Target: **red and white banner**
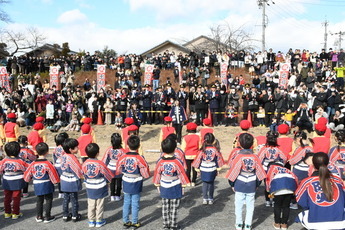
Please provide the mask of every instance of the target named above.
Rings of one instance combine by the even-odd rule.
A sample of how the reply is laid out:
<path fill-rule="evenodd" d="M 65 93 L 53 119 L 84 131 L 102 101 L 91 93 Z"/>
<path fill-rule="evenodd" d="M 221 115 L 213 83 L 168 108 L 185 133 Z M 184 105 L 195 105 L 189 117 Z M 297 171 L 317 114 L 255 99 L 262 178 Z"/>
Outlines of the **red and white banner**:
<path fill-rule="evenodd" d="M 220 71 L 221 83 L 225 85 L 227 88 L 227 77 L 228 63 L 224 62 L 221 62 L 220 65 Z"/>
<path fill-rule="evenodd" d="M 9 73 L 8 75 L 6 67 L 2 66 L 0 68 L 0 87 L 2 87 L 6 89 L 6 91 L 10 92 L 11 93 L 12 91 L 10 86 L 9 77 Z"/>
<path fill-rule="evenodd" d="M 52 88 L 55 84 L 57 91 L 59 88 L 59 71 L 60 67 L 58 66 L 50 66 L 50 72 L 49 70 L 50 80 L 50 88 Z"/>
<path fill-rule="evenodd" d="M 290 68 L 290 64 L 288 63 L 282 63 L 280 64 L 279 79 L 279 87 L 284 87 L 282 88 L 286 89 L 288 85 L 288 81 Z"/>
<path fill-rule="evenodd" d="M 106 65 L 97 65 L 97 92 L 101 91 L 100 90 L 105 88 L 105 77 L 106 69 Z"/>
<path fill-rule="evenodd" d="M 152 64 L 145 64 L 145 68 L 144 83 L 145 84 L 151 85 L 151 82 L 153 73 L 154 65 Z"/>

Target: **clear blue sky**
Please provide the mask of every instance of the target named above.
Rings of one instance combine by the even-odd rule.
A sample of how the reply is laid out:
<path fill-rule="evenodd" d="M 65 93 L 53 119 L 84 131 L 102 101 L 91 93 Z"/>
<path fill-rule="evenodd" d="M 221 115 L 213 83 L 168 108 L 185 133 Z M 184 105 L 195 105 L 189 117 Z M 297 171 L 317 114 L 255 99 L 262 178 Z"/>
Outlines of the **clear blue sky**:
<path fill-rule="evenodd" d="M 38 28 L 47 35 L 47 42 L 55 43 L 70 42 L 72 48 L 89 50 L 100 49 L 105 45 L 112 46 L 116 49 L 125 52 L 142 52 L 161 42 L 169 39 L 174 40 L 190 40 L 201 34 L 210 35 L 209 27 L 214 24 L 220 23 L 225 20 L 235 26 L 244 25 L 249 32 L 259 39 L 261 35 L 261 12 L 258 8 L 255 0 L 178 0 L 172 1 L 154 0 L 25 0 L 11 0 L 11 2 L 2 7 L 10 16 L 14 24 L 1 23 L 2 27 L 17 28 L 23 28 L 30 25 Z M 345 29 L 345 0 L 276 0 L 267 7 L 267 14 L 269 21 L 267 29 L 267 45 L 279 49 L 279 45 L 285 48 L 307 46 L 307 48 L 318 50 L 323 38 L 321 22 L 327 18 L 330 24 L 329 31 L 334 32 Z M 335 37 L 329 36 L 329 46 L 333 46 Z"/>

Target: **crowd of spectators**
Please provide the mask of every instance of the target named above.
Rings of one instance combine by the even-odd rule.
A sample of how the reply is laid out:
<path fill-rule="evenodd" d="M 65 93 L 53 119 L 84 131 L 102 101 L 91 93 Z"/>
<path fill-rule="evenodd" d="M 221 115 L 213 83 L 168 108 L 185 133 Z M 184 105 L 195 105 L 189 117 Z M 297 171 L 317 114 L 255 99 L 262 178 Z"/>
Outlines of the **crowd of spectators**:
<path fill-rule="evenodd" d="M 117 117 L 123 119 L 127 116 L 135 117 L 138 125 L 144 124 L 163 123 L 163 117 L 167 115 L 175 101 L 179 101 L 179 105 L 183 106 L 187 112 L 189 120 L 195 121 L 199 124 L 210 112 L 214 125 L 237 125 L 239 117 L 246 119 L 250 111 L 254 124 L 273 128 L 282 122 L 305 129 L 312 130 L 312 121 L 321 116 L 327 117 L 334 130 L 344 127 L 343 105 L 344 101 L 344 67 L 345 55 L 342 49 L 338 52 L 331 49 L 327 53 L 324 49 L 319 53 L 296 49 L 294 52 L 291 48 L 286 54 L 279 51 L 275 52 L 271 49 L 266 52 L 251 53 L 242 51 L 236 52 L 224 52 L 220 50 L 207 53 L 203 51 L 199 53 L 193 51 L 188 54 L 176 54 L 167 50 L 161 54 L 152 54 L 149 58 L 133 54 L 110 57 L 86 54 L 82 56 L 74 55 L 66 57 L 30 57 L 24 56 L 8 58 L 7 68 L 11 76 L 12 93 L 2 89 L 0 93 L 0 104 L 5 114 L 11 111 L 16 112 L 21 125 L 32 125 L 35 115 L 47 113 L 45 105 L 52 103 L 54 116 L 49 125 L 51 129 L 55 124 L 62 128 L 84 116 L 91 116 L 96 124 L 100 110 L 107 124 L 114 124 Z M 97 92 L 96 81 L 85 80 L 83 85 L 75 84 L 74 72 L 95 70 L 97 64 L 106 64 L 107 68 L 116 69 L 115 84 Z M 48 71 L 50 65 L 59 65 L 61 70 L 59 91 L 55 86 L 51 88 L 47 80 L 41 80 L 40 73 Z M 279 63 L 290 63 L 291 67 L 287 86 L 281 86 L 279 82 Z M 154 64 L 152 87 L 143 83 L 143 72 L 145 64 Z M 221 62 L 228 62 L 227 84 L 221 81 L 219 66 Z M 233 68 L 246 68 L 249 76 L 235 75 L 231 74 Z M 168 70 L 169 77 L 166 82 L 161 80 L 161 70 Z M 172 88 L 173 82 L 179 83 L 179 87 Z M 210 75 L 215 76 L 214 81 L 210 81 Z"/>

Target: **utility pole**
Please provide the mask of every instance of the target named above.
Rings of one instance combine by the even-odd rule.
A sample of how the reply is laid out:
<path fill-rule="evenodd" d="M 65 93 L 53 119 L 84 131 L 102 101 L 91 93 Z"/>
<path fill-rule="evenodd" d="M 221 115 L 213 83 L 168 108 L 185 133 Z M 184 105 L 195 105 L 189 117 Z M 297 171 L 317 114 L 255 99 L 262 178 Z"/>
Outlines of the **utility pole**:
<path fill-rule="evenodd" d="M 325 27 L 324 38 L 324 50 L 327 51 L 327 36 L 328 38 L 327 28 L 329 24 L 330 23 L 326 20 L 322 23 L 323 24 L 321 25 Z"/>
<path fill-rule="evenodd" d="M 342 47 L 342 39 L 343 41 L 342 36 L 345 35 L 345 31 L 340 31 L 336 33 L 331 33 L 331 35 L 338 35 L 339 36 L 337 44 L 338 44 L 339 48 L 339 51 Z"/>
<path fill-rule="evenodd" d="M 276 3 L 272 1 L 274 0 L 257 0 L 257 3 L 259 7 L 259 9 L 262 9 L 262 52 L 264 52 L 266 48 L 265 45 L 266 47 L 266 36 L 265 32 L 268 22 L 266 12 L 266 5 L 269 6 L 270 6 L 269 2 L 272 2 L 270 3 L 274 4 Z"/>

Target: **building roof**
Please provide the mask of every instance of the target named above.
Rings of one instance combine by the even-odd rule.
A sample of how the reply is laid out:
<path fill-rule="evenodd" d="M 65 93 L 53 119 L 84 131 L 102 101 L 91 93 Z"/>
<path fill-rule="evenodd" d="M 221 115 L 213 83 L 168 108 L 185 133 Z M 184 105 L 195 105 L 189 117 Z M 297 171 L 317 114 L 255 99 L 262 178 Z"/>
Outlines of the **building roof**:
<path fill-rule="evenodd" d="M 165 46 L 170 44 L 171 45 L 176 47 L 182 51 L 187 52 L 188 52 L 189 54 L 190 50 L 183 46 L 175 43 L 169 40 L 167 40 L 162 43 L 148 50 L 141 54 L 141 55 L 145 56 L 155 52 L 155 50 L 157 50 Z"/>
<path fill-rule="evenodd" d="M 210 42 L 215 43 L 219 43 L 221 46 L 226 47 L 228 46 L 225 43 L 219 42 L 207 36 L 203 35 L 202 35 L 200 36 L 199 36 L 192 40 L 187 42 L 184 44 L 183 45 L 183 46 L 187 46 L 203 38 L 210 41 Z"/>
<path fill-rule="evenodd" d="M 43 45 L 32 50 L 26 53 L 29 54 L 34 53 L 41 52 L 45 50 L 55 50 L 59 52 L 62 52 L 63 49 L 61 47 L 57 47 L 51 44 L 46 43 L 46 44 Z M 73 51 L 71 51 L 67 54 L 77 54 L 77 52 Z"/>

